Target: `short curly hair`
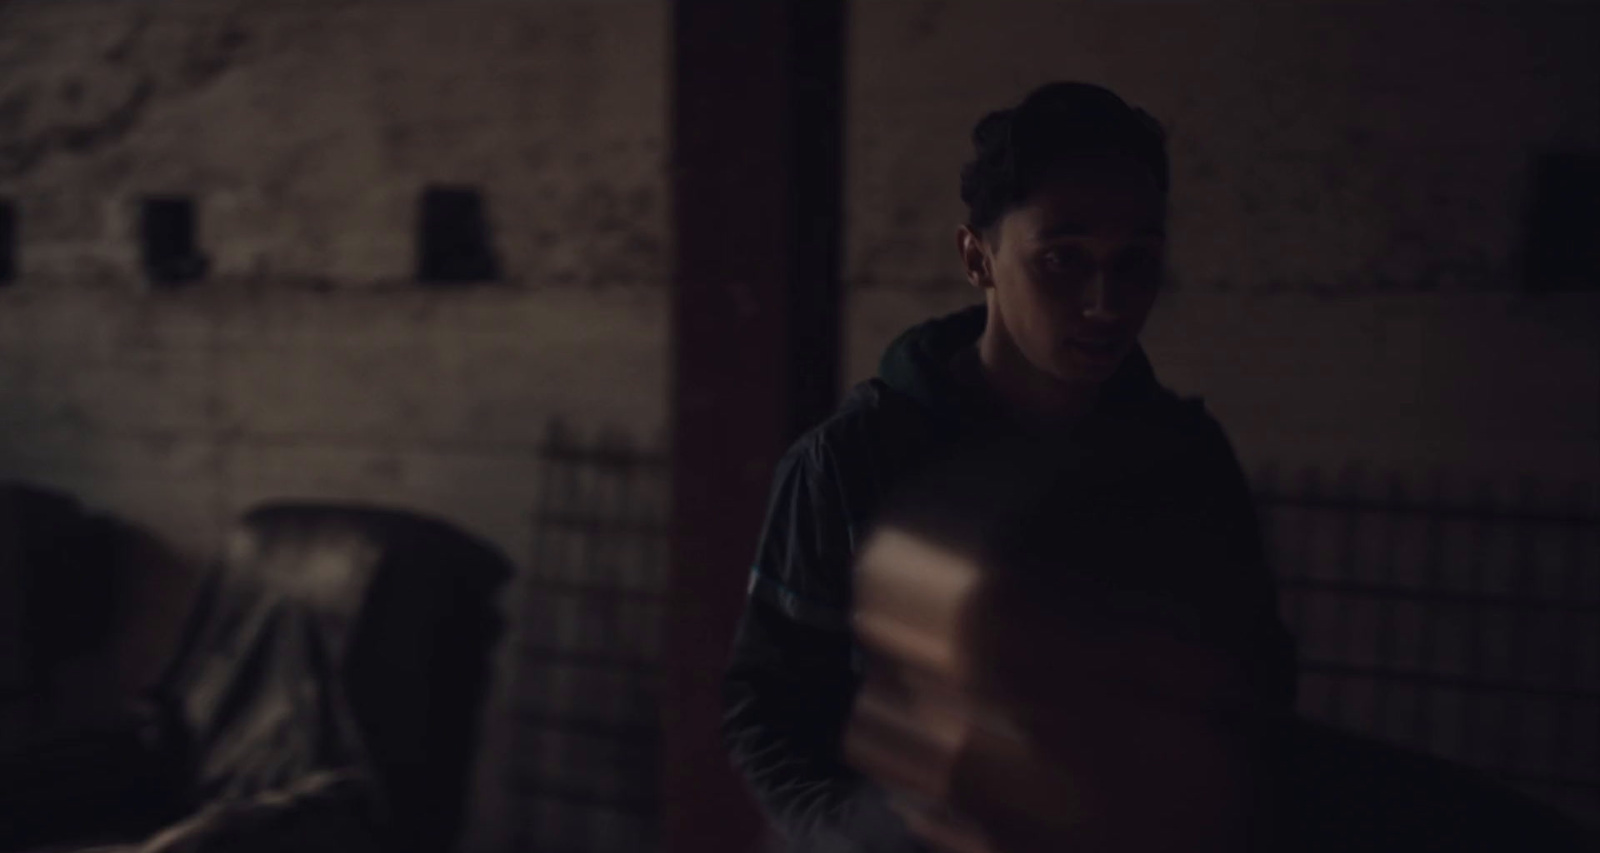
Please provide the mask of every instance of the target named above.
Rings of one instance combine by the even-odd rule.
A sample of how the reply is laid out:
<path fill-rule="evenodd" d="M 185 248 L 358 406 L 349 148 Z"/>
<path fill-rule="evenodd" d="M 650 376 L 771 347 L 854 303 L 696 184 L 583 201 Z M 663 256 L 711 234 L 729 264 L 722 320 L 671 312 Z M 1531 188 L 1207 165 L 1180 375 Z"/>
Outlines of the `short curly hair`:
<path fill-rule="evenodd" d="M 971 134 L 976 156 L 961 170 L 961 196 L 968 208 L 968 225 L 976 230 L 987 230 L 1031 194 L 1050 167 L 1070 156 L 1115 152 L 1148 167 L 1163 195 L 1169 190 L 1170 179 L 1165 130 L 1153 117 L 1101 86 L 1077 82 L 1054 82 L 1037 88 L 1015 107 L 991 112 L 979 121 Z"/>

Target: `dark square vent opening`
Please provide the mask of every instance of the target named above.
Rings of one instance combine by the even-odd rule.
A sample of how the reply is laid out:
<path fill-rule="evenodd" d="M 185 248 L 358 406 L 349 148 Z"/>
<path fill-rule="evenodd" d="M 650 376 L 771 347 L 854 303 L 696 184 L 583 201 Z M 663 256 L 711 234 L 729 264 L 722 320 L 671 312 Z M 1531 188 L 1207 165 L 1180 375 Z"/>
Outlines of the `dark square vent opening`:
<path fill-rule="evenodd" d="M 1600 292 L 1600 154 L 1561 153 L 1545 155 L 1536 162 L 1526 232 L 1524 286 L 1528 292 Z"/>
<path fill-rule="evenodd" d="M 494 281 L 500 278 L 500 267 L 481 194 L 476 188 L 464 187 L 433 186 L 425 189 L 420 202 L 417 279 L 429 283 L 454 283 Z"/>
<path fill-rule="evenodd" d="M 0 198 L 0 287 L 13 282 L 16 277 L 16 218 L 14 206 L 10 200 Z"/>
<path fill-rule="evenodd" d="M 207 260 L 199 251 L 196 240 L 196 212 L 193 200 L 187 197 L 172 196 L 145 198 L 141 205 L 140 232 L 143 265 L 150 282 L 161 285 L 171 285 L 194 281 L 203 277 L 207 268 Z"/>

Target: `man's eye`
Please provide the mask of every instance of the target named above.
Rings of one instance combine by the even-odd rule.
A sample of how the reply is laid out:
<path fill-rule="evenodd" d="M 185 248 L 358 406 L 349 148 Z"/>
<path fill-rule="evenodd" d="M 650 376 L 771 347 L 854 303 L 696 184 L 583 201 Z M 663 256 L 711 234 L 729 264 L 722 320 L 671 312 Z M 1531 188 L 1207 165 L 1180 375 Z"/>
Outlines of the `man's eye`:
<path fill-rule="evenodd" d="M 1160 259 L 1155 253 L 1141 251 L 1126 254 L 1118 259 L 1115 268 L 1120 278 L 1146 278 L 1159 273 L 1161 264 Z"/>
<path fill-rule="evenodd" d="M 1065 273 L 1081 271 L 1085 262 L 1081 253 L 1058 250 L 1053 250 L 1045 253 L 1040 257 L 1043 268 L 1048 272 L 1055 273 Z"/>

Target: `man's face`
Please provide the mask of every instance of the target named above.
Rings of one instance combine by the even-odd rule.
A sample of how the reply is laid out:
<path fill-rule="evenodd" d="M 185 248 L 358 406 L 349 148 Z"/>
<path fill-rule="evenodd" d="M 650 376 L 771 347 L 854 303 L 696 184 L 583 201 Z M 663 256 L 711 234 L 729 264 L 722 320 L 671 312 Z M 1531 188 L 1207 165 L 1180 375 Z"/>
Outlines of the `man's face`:
<path fill-rule="evenodd" d="M 1027 361 L 1039 370 L 1064 381 L 1100 383 L 1109 378 L 1132 349 L 1152 307 L 1164 273 L 1164 197 L 1148 170 L 1130 159 L 1112 154 L 1069 159 L 1051 171 L 1042 186 L 979 239 L 987 269 L 974 276 L 974 254 L 963 246 L 970 277 L 991 291 L 991 310 Z"/>

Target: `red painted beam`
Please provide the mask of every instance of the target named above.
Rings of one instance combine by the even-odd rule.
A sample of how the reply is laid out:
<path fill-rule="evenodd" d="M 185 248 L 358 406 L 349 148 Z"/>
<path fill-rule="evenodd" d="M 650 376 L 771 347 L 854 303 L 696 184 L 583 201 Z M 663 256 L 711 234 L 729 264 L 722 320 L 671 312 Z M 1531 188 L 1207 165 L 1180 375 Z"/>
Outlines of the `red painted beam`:
<path fill-rule="evenodd" d="M 673 180 L 675 228 L 673 505 L 663 714 L 662 831 L 667 853 L 747 853 L 759 845 L 761 822 L 720 741 L 721 677 L 738 617 L 775 462 L 800 428 L 825 416 L 837 391 L 838 325 L 839 83 L 842 4 L 833 0 L 678 0 L 674 6 Z"/>

